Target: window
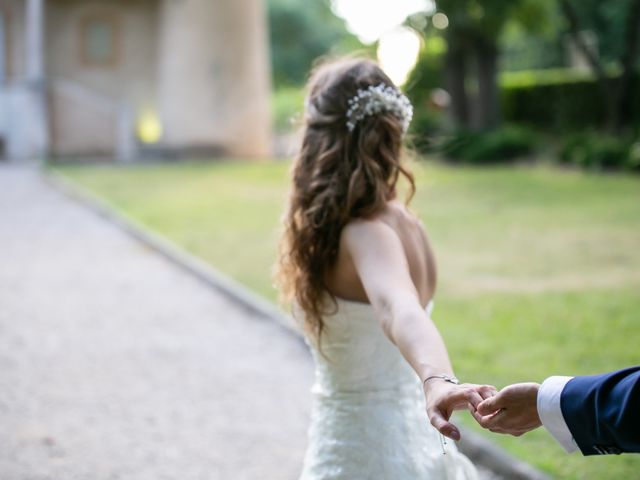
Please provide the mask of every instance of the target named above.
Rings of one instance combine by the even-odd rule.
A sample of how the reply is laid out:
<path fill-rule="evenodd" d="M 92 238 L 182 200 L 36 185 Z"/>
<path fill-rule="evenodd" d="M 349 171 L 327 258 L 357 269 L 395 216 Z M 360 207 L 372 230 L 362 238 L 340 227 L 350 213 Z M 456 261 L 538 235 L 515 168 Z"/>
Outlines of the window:
<path fill-rule="evenodd" d="M 81 60 L 84 65 L 91 66 L 114 66 L 118 60 L 117 42 L 118 38 L 118 25 L 115 17 L 106 15 L 104 16 L 93 16 L 85 18 L 81 27 Z"/>

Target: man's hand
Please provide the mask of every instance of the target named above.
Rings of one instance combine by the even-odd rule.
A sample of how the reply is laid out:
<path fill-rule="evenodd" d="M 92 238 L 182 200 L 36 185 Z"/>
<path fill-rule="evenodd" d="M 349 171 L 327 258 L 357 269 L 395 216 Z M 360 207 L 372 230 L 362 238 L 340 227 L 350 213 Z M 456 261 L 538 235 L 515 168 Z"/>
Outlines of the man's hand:
<path fill-rule="evenodd" d="M 519 436 L 542 425 L 537 409 L 537 396 L 540 385 L 535 383 L 521 383 L 507 386 L 496 395 L 481 402 L 477 407 L 476 412 L 471 412 L 480 425 L 493 432 Z"/>
<path fill-rule="evenodd" d="M 426 401 L 426 409 L 428 417 L 432 425 L 443 435 L 457 441 L 460 439 L 460 433 L 458 428 L 452 423 L 448 421 L 455 410 L 469 409 L 473 413 L 483 400 L 489 398 L 497 393 L 496 387 L 485 385 L 464 384 L 458 385 L 452 384 L 439 379 L 434 379 L 427 382 L 424 386 Z"/>

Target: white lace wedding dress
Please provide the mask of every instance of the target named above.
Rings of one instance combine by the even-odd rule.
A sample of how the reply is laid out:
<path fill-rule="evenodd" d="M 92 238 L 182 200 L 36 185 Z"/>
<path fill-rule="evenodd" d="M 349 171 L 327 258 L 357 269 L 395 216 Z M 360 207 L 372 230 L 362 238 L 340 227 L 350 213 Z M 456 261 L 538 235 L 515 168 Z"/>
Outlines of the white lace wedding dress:
<path fill-rule="evenodd" d="M 325 327 L 322 338 L 322 350 L 327 357 L 322 356 L 309 340 L 316 367 L 316 380 L 312 390 L 313 402 L 307 450 L 300 480 L 384 480 L 449 479 L 462 480 L 477 479 L 477 472 L 469 460 L 457 450 L 453 441 L 447 440 L 444 454 L 439 433 L 430 425 L 425 411 L 424 397 L 419 379 L 397 349 L 384 334 L 371 305 L 338 299 L 338 313 L 324 317 Z M 295 313 L 298 318 L 302 314 L 297 308 Z M 432 303 L 426 309 L 431 313 Z"/>

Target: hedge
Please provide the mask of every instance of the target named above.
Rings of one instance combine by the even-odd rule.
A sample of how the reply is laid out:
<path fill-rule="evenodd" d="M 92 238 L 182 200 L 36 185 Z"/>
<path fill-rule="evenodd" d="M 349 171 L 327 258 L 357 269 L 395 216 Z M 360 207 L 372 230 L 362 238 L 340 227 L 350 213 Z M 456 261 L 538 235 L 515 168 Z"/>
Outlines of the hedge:
<path fill-rule="evenodd" d="M 565 69 L 547 70 L 509 73 L 501 75 L 501 97 L 503 117 L 506 121 L 531 125 L 548 129 L 567 131 L 589 127 L 603 126 L 606 116 L 599 85 L 592 75 Z M 640 124 L 640 79 L 637 75 L 634 79 L 636 98 L 628 107 L 632 115 L 628 115 L 634 125 Z"/>
<path fill-rule="evenodd" d="M 562 163 L 569 164 L 592 170 L 626 170 L 640 172 L 640 142 L 636 141 L 631 137 L 619 136 L 612 136 L 593 131 L 586 131 L 571 135 L 564 139 L 559 152 L 559 159 Z"/>
<path fill-rule="evenodd" d="M 539 139 L 534 133 L 527 129 L 516 125 L 503 125 L 497 129 L 485 132 L 460 131 L 446 138 L 440 146 L 440 150 L 448 160 L 460 162 L 478 164 L 508 163 L 531 154 L 537 149 Z"/>

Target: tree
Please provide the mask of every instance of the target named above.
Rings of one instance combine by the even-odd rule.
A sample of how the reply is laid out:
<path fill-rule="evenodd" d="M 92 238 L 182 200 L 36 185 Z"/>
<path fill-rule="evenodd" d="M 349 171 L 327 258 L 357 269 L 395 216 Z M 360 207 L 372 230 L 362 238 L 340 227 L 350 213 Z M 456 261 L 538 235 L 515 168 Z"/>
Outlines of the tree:
<path fill-rule="evenodd" d="M 334 15 L 327 0 L 317 0 L 306 2 L 300 2 L 293 0 L 269 0 L 268 5 L 270 32 L 270 40 L 274 81 L 276 87 L 287 85 L 298 85 L 303 84 L 316 57 L 332 52 L 339 52 L 358 49 L 362 46 L 356 38 L 348 32 L 343 21 Z"/>
<path fill-rule="evenodd" d="M 507 22 L 516 21 L 522 24 L 526 29 L 535 30 L 543 27 L 545 18 L 549 15 L 550 0 L 436 0 L 437 11 L 446 14 L 449 20 L 449 25 L 444 34 L 448 46 L 445 61 L 445 73 L 447 88 L 451 96 L 453 118 L 458 125 L 482 130 L 494 128 L 500 124 L 500 113 L 498 79 L 499 38 Z"/>
<path fill-rule="evenodd" d="M 631 104 L 634 94 L 633 89 L 634 83 L 633 79 L 640 49 L 640 0 L 583 0 L 577 4 L 567 0 L 560 0 L 561 9 L 567 21 L 569 32 L 578 48 L 586 58 L 598 82 L 607 117 L 606 128 L 613 133 L 619 131 L 625 122 L 625 107 Z M 587 27 L 596 34 L 604 51 L 600 57 L 588 46 L 580 32 Z M 613 60 L 621 70 L 620 76 L 613 76 L 607 71 L 606 60 Z"/>

